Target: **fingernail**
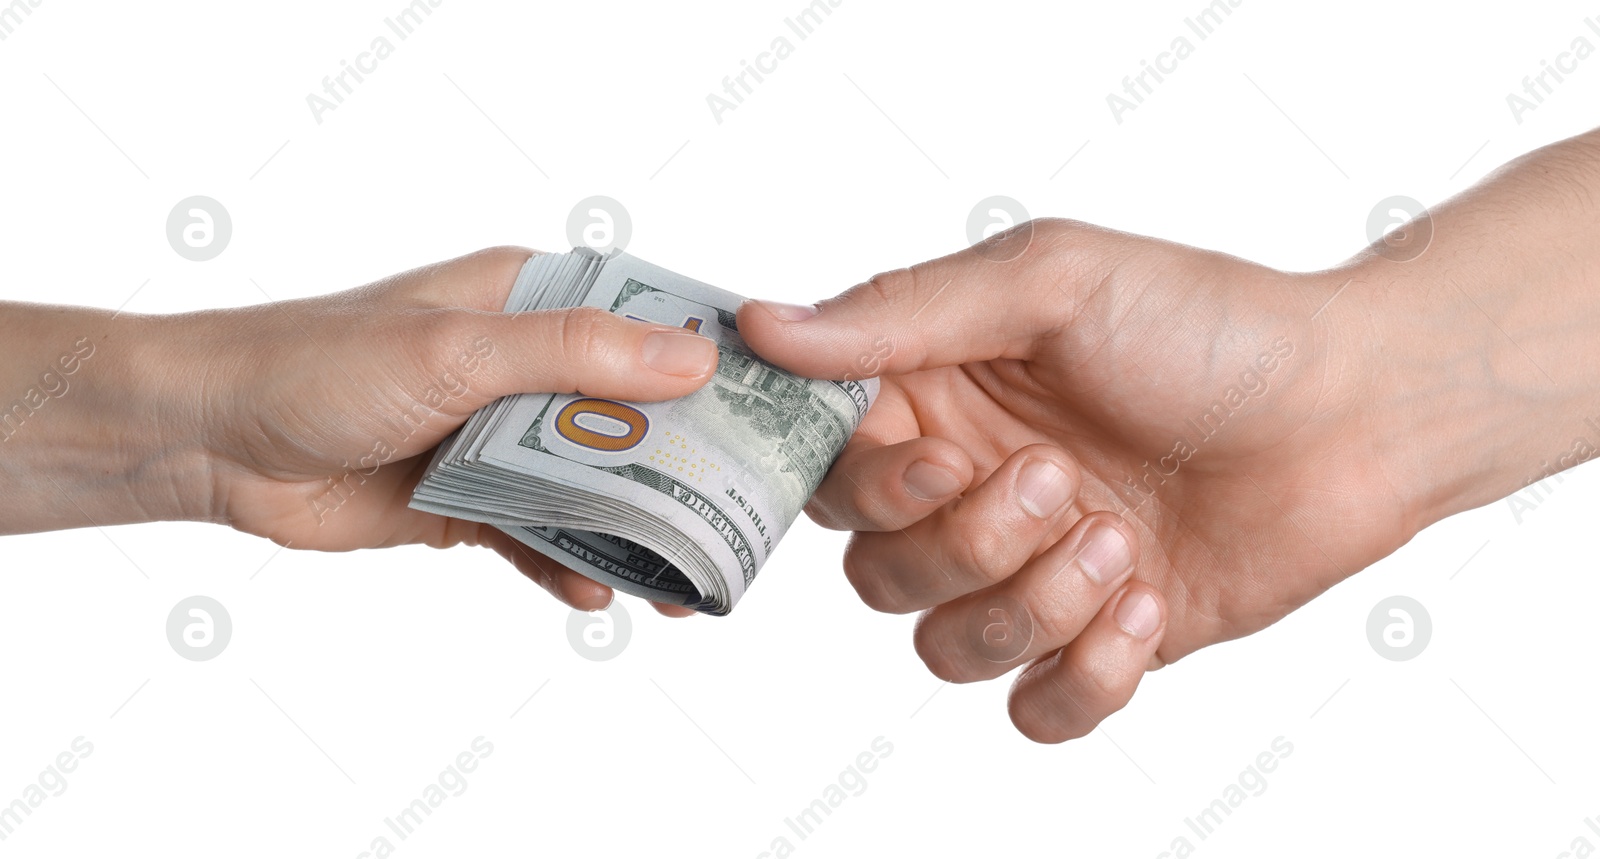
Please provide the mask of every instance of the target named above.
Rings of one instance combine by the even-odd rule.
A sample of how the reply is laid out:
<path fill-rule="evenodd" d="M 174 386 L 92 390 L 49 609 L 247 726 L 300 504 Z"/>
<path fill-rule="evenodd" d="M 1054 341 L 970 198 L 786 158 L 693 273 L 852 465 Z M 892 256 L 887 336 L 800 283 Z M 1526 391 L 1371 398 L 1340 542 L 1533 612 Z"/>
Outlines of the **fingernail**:
<path fill-rule="evenodd" d="M 1155 598 L 1147 592 L 1141 591 L 1123 598 L 1116 610 L 1115 617 L 1120 627 L 1128 634 L 1137 639 L 1146 639 L 1155 632 L 1160 620 L 1160 613 Z"/>
<path fill-rule="evenodd" d="M 1058 465 L 1047 460 L 1035 459 L 1025 464 L 1020 471 L 1017 484 L 1019 500 L 1024 509 L 1037 518 L 1045 519 L 1053 517 L 1068 501 L 1072 487 L 1066 475 Z"/>
<path fill-rule="evenodd" d="M 960 478 L 948 469 L 923 460 L 918 460 L 910 465 L 906 470 L 903 477 L 904 485 L 907 493 L 917 500 L 928 502 L 940 500 L 960 490 L 962 484 Z"/>
<path fill-rule="evenodd" d="M 1103 586 L 1121 577 L 1130 568 L 1131 556 L 1127 542 L 1119 531 L 1108 525 L 1095 525 L 1090 530 L 1075 560 L 1086 576 L 1095 584 Z"/>
<path fill-rule="evenodd" d="M 771 301 L 758 301 L 757 303 L 769 313 L 781 321 L 790 322 L 798 322 L 812 318 L 820 311 L 816 305 L 797 305 Z"/>
<path fill-rule="evenodd" d="M 642 355 L 644 362 L 651 368 L 663 373 L 680 376 L 699 376 L 709 371 L 715 362 L 717 351 L 713 342 L 707 338 L 696 334 L 662 331 L 656 331 L 647 335 L 644 341 Z"/>

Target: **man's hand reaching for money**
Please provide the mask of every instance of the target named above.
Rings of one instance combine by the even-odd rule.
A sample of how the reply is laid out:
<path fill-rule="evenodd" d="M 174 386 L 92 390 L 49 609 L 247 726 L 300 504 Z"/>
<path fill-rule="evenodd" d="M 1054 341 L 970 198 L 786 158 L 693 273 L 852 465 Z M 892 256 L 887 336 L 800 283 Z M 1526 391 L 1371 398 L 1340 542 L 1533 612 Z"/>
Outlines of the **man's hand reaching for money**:
<path fill-rule="evenodd" d="M 1600 184 L 1600 149 L 1592 134 L 1529 155 L 1411 229 L 1421 248 L 1373 248 L 1337 270 L 1291 275 L 1227 256 L 1065 221 L 1028 223 L 952 256 L 881 275 L 813 308 L 746 302 L 738 317 L 745 340 L 766 359 L 805 376 L 881 376 L 880 397 L 807 509 L 822 526 L 854 531 L 844 563 L 845 574 L 868 606 L 887 612 L 921 611 L 914 646 L 934 675 L 956 682 L 989 680 L 1025 664 L 1010 697 L 1010 718 L 1027 737 L 1050 743 L 1084 735 L 1127 702 L 1143 675 L 1202 647 L 1258 631 L 1397 548 L 1438 518 L 1511 494 L 1593 413 L 1600 268 L 1587 201 Z"/>
<path fill-rule="evenodd" d="M 924 611 L 914 638 L 918 653 L 936 676 L 956 682 L 988 680 L 1027 663 L 1012 692 L 1011 715 L 1018 728 L 1034 740 L 1058 741 L 1081 735 L 1127 702 L 1143 673 L 1211 643 L 1256 631 L 1404 542 L 1405 500 L 1372 492 L 1368 419 L 1360 409 L 1371 368 L 1338 352 L 1312 314 L 1335 292 L 1345 276 L 1287 276 L 1235 259 L 1062 221 L 1037 221 L 955 255 L 876 277 L 815 310 L 748 303 L 740 313 L 741 332 L 763 357 L 806 376 L 881 375 L 880 397 L 807 510 L 820 525 L 854 531 L 845 562 L 846 575 L 869 607 L 890 612 Z"/>

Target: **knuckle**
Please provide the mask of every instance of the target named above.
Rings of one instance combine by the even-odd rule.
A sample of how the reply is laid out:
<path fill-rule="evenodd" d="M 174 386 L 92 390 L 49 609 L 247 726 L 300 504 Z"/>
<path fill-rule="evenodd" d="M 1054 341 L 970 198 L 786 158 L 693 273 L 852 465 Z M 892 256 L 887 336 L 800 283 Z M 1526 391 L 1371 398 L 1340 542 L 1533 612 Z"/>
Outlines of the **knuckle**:
<path fill-rule="evenodd" d="M 1101 719 L 1121 709 L 1126 700 L 1122 679 L 1111 665 L 1090 664 L 1080 666 L 1066 685 L 1078 693 L 1077 698 L 1093 703 L 1087 709 L 1099 714 Z"/>
<path fill-rule="evenodd" d="M 916 270 L 912 266 L 878 273 L 867 280 L 863 285 L 863 291 L 876 299 L 885 303 L 894 303 L 907 297 L 914 298 L 918 282 Z"/>
<path fill-rule="evenodd" d="M 965 675 L 965 663 L 948 656 L 943 644 L 931 641 L 924 642 L 919 638 L 914 645 L 915 651 L 931 675 L 943 681 L 953 683 L 963 683 L 973 679 Z"/>
<path fill-rule="evenodd" d="M 1047 216 L 1032 219 L 1025 222 L 1025 226 L 1036 235 L 1047 238 L 1064 238 L 1085 225 L 1081 222 L 1061 217 Z"/>
<path fill-rule="evenodd" d="M 939 607 L 924 613 L 917 624 L 913 636 L 914 650 L 932 675 L 947 682 L 962 683 L 974 679 L 970 674 L 969 661 L 959 656 L 959 644 L 953 641 L 949 628 L 943 617 L 945 612 Z"/>
<path fill-rule="evenodd" d="M 959 572 L 975 583 L 986 586 L 1006 579 L 1016 570 L 1011 558 L 1012 547 L 1016 544 L 1016 535 L 1003 533 L 1001 529 L 990 524 L 982 524 L 975 527 L 956 528 L 948 532 L 951 545 L 948 556 Z"/>
<path fill-rule="evenodd" d="M 1109 231 L 1081 221 L 1058 217 L 1042 217 L 1028 221 L 1024 226 L 1028 229 L 1033 240 L 1027 249 L 1025 256 L 1035 260 L 1074 253 L 1092 244 L 1097 238 L 1107 235 Z"/>
<path fill-rule="evenodd" d="M 490 247 L 475 252 L 469 256 L 482 277 L 492 280 L 497 283 L 508 283 L 515 278 L 521 267 L 536 253 L 528 248 L 507 245 Z"/>
<path fill-rule="evenodd" d="M 820 305 L 823 309 L 836 308 L 849 323 L 849 339 L 838 343 L 840 367 L 835 378 L 856 379 L 881 375 L 894 362 L 910 361 L 916 363 L 915 353 L 925 352 L 924 335 L 916 326 L 896 323 L 910 320 L 935 294 L 927 290 L 930 279 L 919 273 L 920 266 L 878 273 L 834 299 L 824 300 Z"/>
<path fill-rule="evenodd" d="M 903 305 L 916 303 L 919 280 L 915 267 L 897 269 L 876 274 L 857 286 L 850 289 L 837 300 L 848 303 L 869 305 L 865 310 L 877 312 Z"/>
<path fill-rule="evenodd" d="M 1113 665 L 1086 664 L 1069 649 L 1060 651 L 1020 677 L 1012 687 L 1008 701 L 1008 713 L 1016 728 L 1032 741 L 1043 743 L 1057 743 L 1085 736 L 1104 720 L 1124 707 L 1132 694 L 1126 682 Z"/>
<path fill-rule="evenodd" d="M 827 500 L 823 492 L 819 491 L 804 507 L 803 511 L 815 524 L 827 530 L 842 531 L 853 530 L 834 513 L 831 505 Z"/>
<path fill-rule="evenodd" d="M 843 567 L 846 577 L 864 604 L 875 611 L 886 613 L 904 613 L 900 599 L 893 593 L 887 576 L 882 575 L 869 560 L 860 544 L 860 534 L 852 539 L 843 559 Z"/>
<path fill-rule="evenodd" d="M 1057 218 L 1039 219 L 1029 248 L 1022 258 L 1031 280 L 1049 285 L 1072 300 L 1066 307 L 1074 315 L 1085 310 L 1084 301 L 1095 294 L 1117 288 L 1120 279 L 1118 273 L 1127 262 L 1163 252 L 1162 248 L 1142 240 L 1079 221 Z"/>
<path fill-rule="evenodd" d="M 846 494 L 847 498 L 847 509 L 853 513 L 853 517 L 875 530 L 889 530 L 896 527 L 895 519 L 885 506 L 882 499 L 860 482 L 852 480 L 852 485 Z"/>
<path fill-rule="evenodd" d="M 887 614 L 899 614 L 898 606 L 887 594 L 879 582 L 868 576 L 863 576 L 858 573 L 853 573 L 847 566 L 846 573 L 848 578 L 862 603 L 874 611 Z"/>
<path fill-rule="evenodd" d="M 1008 715 L 1012 723 L 1021 734 L 1031 741 L 1043 744 L 1053 744 L 1062 742 L 1073 737 L 1066 725 L 1067 721 L 1040 701 L 1038 691 L 1019 679 L 1018 684 L 1013 686 L 1007 704 Z"/>
<path fill-rule="evenodd" d="M 1082 629 L 1081 620 L 1073 615 L 1070 606 L 1064 606 L 1053 600 L 1041 600 L 1036 598 L 1021 600 L 1028 611 L 1038 638 L 1047 642 L 1066 643 L 1075 637 Z"/>
<path fill-rule="evenodd" d="M 458 310 L 444 309 L 420 314 L 419 333 L 420 347 L 415 353 L 425 365 L 423 369 L 431 375 L 453 367 L 456 357 L 468 350 L 473 343 L 488 333 L 486 326 L 471 313 Z"/>
<path fill-rule="evenodd" d="M 1072 236 L 1078 232 L 1076 223 L 1066 219 L 1045 217 L 1024 221 L 990 237 L 975 247 L 980 254 L 1006 264 L 1014 271 L 1024 275 L 1024 279 L 1041 268 L 1043 264 L 1055 260 L 1058 253 L 1076 245 Z"/>
<path fill-rule="evenodd" d="M 606 333 L 616 317 L 597 307 L 576 307 L 560 311 L 561 319 L 557 331 L 556 354 L 563 360 L 594 357 L 604 349 Z"/>

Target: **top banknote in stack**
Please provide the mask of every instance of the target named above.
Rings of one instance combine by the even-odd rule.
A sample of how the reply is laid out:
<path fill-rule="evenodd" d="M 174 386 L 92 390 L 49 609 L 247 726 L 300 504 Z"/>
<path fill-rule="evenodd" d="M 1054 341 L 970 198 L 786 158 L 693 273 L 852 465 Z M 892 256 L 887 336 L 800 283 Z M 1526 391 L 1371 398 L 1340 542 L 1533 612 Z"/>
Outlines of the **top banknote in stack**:
<path fill-rule="evenodd" d="M 588 305 L 631 318 L 693 330 L 718 344 L 718 364 L 711 382 L 690 395 L 660 403 L 619 402 L 573 394 L 524 394 L 501 399 L 473 415 L 441 448 L 414 493 L 412 508 L 492 524 L 537 551 L 625 593 L 714 614 L 727 614 L 744 594 L 864 416 L 877 390 L 876 381 L 822 381 L 799 378 L 759 359 L 739 336 L 734 315 L 742 298 L 629 256 L 583 250 L 535 256 L 521 270 L 505 309 L 510 312 Z"/>

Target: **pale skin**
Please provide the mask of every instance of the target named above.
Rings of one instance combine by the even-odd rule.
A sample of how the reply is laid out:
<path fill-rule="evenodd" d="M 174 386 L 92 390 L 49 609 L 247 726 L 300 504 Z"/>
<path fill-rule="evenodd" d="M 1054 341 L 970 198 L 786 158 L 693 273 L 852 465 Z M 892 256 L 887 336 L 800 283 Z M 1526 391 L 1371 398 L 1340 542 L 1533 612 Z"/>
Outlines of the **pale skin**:
<path fill-rule="evenodd" d="M 854 531 L 843 566 L 867 605 L 888 612 L 922 612 L 913 641 L 933 674 L 955 682 L 985 681 L 1025 665 L 1011 688 L 1009 715 L 1026 737 L 1049 743 L 1081 736 L 1128 702 L 1142 676 L 1205 646 L 1256 632 L 1385 556 L 1438 519 L 1512 494 L 1571 452 L 1600 405 L 1600 131 L 1527 154 L 1432 212 L 1432 242 L 1412 261 L 1393 261 L 1371 248 L 1327 272 L 1283 273 L 1228 256 L 1066 221 L 1040 221 L 954 255 L 882 275 L 811 308 L 751 303 L 740 312 L 741 333 L 769 360 L 808 376 L 882 374 L 881 396 L 807 510 L 824 527 Z M 1245 391 L 1205 440 L 1193 427 L 1232 387 Z M 1010 652 L 992 620 L 1026 632 L 1026 650 Z"/>
<path fill-rule="evenodd" d="M 515 275 L 532 251 L 496 247 L 334 295 L 253 307 L 162 317 L 0 302 L 8 334 L 0 364 L 0 391 L 44 391 L 40 407 L 23 421 L 0 425 L 0 472 L 15 490 L 0 497 L 0 534 L 163 520 L 213 520 L 297 549 L 340 551 L 411 544 L 488 546 L 565 603 L 580 609 L 604 608 L 614 596 L 609 589 L 530 551 L 491 526 L 414 511 L 406 505 L 434 447 L 474 411 L 503 395 L 525 391 L 558 391 L 637 401 L 686 395 L 708 381 L 717 360 L 711 341 L 673 328 L 625 320 L 594 308 L 500 314 Z M 71 374 L 60 358 L 85 350 L 84 339 L 94 348 Z M 656 606 L 667 615 L 691 614 L 678 606 Z"/>
<path fill-rule="evenodd" d="M 1038 221 L 977 248 L 880 276 L 809 309 L 752 301 L 740 310 L 740 331 L 765 358 L 815 377 L 882 375 L 881 396 L 807 510 L 822 526 L 853 531 L 844 571 L 865 602 L 878 610 L 921 613 L 914 646 L 936 676 L 955 681 L 989 680 L 1023 666 L 1011 690 L 1010 717 L 1028 738 L 1053 743 L 1082 735 L 1127 703 L 1142 675 L 1208 645 L 1255 632 L 1392 552 L 1433 521 L 1513 493 L 1568 451 L 1600 408 L 1600 242 L 1600 134 L 1590 133 L 1525 156 L 1432 212 L 1432 239 L 1417 258 L 1398 263 L 1370 249 L 1330 271 L 1286 274 L 1232 257 L 1066 221 Z M 706 383 L 716 350 L 700 336 L 587 310 L 497 313 L 528 251 L 499 247 L 339 294 L 242 309 L 158 317 L 1 302 L 0 392 L 36 403 L 0 432 L 0 534 L 163 520 L 211 520 L 297 548 L 337 551 L 408 544 L 490 546 L 568 605 L 591 610 L 610 603 L 610 590 L 528 551 L 489 527 L 412 511 L 405 505 L 432 448 L 479 406 L 516 391 L 559 391 L 638 401 L 679 397 Z M 983 622 L 996 605 L 1025 637 L 997 643 Z"/>

